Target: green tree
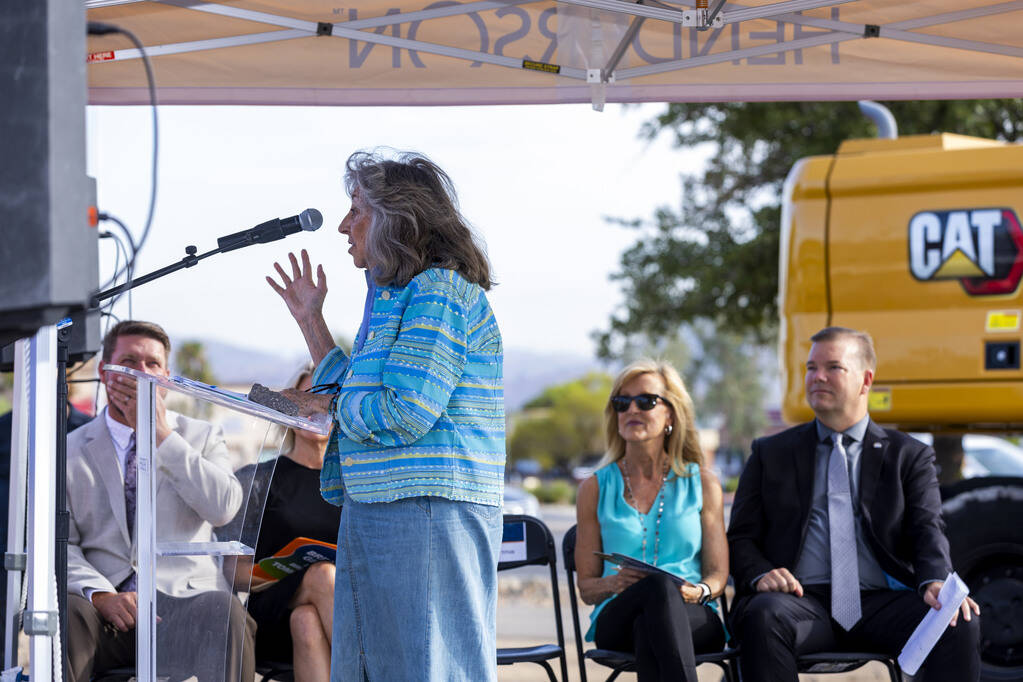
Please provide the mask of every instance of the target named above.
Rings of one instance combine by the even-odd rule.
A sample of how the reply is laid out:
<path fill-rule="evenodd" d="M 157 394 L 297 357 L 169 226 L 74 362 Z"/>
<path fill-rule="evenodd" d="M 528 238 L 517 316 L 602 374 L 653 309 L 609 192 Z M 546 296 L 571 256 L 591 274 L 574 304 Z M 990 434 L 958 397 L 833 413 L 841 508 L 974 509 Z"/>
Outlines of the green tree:
<path fill-rule="evenodd" d="M 6 413 L 12 409 L 13 391 L 13 373 L 0 373 L 0 414 Z"/>
<path fill-rule="evenodd" d="M 731 103 L 699 104 L 675 103 L 643 126 L 642 134 L 652 140 L 666 132 L 676 147 L 692 152 L 710 150 L 710 158 L 701 174 L 683 176 L 680 208 L 659 207 L 650 220 L 618 220 L 640 232 L 634 245 L 622 254 L 619 271 L 613 275 L 625 291 L 625 309 L 611 319 L 609 327 L 598 336 L 598 353 L 603 357 L 621 357 L 631 335 L 642 334 L 656 339 L 675 334 L 681 323 L 708 318 L 718 327 L 766 341 L 773 339 L 777 328 L 778 251 L 782 184 L 794 163 L 805 156 L 832 154 L 844 139 L 873 136 L 874 125 L 860 113 L 855 103 Z M 1023 100 L 908 101 L 887 103 L 898 123 L 900 134 L 958 133 L 1009 141 L 1023 140 Z"/>
<path fill-rule="evenodd" d="M 701 173 L 683 176 L 679 209 L 659 207 L 650 220 L 617 220 L 639 232 L 636 243 L 622 254 L 619 271 L 611 277 L 621 283 L 626 303 L 597 337 L 598 353 L 603 358 L 625 357 L 638 339 L 662 340 L 676 336 L 682 324 L 708 324 L 719 344 L 702 344 L 704 349 L 722 354 L 704 361 L 727 369 L 705 392 L 702 411 L 719 412 L 725 418 L 725 438 L 743 441 L 761 418 L 762 371 L 737 365 L 756 345 L 771 342 L 777 333 L 778 256 L 782 189 L 788 172 L 801 157 L 833 154 L 844 139 L 873 136 L 875 128 L 854 103 L 731 103 L 699 104 L 672 103 L 643 127 L 642 134 L 651 140 L 668 133 L 674 146 L 692 152 L 709 151 L 709 159 Z M 1008 100 L 914 101 L 888 103 L 902 135 L 949 132 L 1014 142 L 1023 140 L 1023 99 Z M 690 374 L 702 376 L 698 367 Z"/>
<path fill-rule="evenodd" d="M 523 412 L 516 420 L 509 442 L 508 452 L 510 460 L 534 459 L 546 468 L 568 464 L 582 456 L 596 454 L 604 451 L 604 421 L 603 412 L 611 388 L 612 378 L 602 373 L 590 373 L 580 379 L 548 387 L 525 406 Z"/>
<path fill-rule="evenodd" d="M 752 439 L 761 433 L 765 424 L 763 405 L 765 394 L 763 383 L 765 350 L 751 335 L 718 329 L 706 319 L 681 325 L 674 335 L 656 339 L 631 335 L 626 339 L 621 355 L 622 361 L 626 363 L 641 357 L 650 357 L 670 362 L 678 369 L 694 402 L 697 420 L 702 428 L 719 422 L 721 439 L 719 448 L 737 452 L 747 452 Z"/>
<path fill-rule="evenodd" d="M 764 369 L 762 359 L 765 350 L 749 335 L 731 331 L 720 331 L 705 322 L 694 326 L 702 352 L 695 357 L 690 370 L 701 386 L 697 402 L 697 415 L 717 415 L 721 420 L 719 450 L 747 454 L 752 440 L 761 434 L 766 423 L 764 408 L 765 390 L 763 382 Z"/>
<path fill-rule="evenodd" d="M 353 341 L 346 335 L 339 333 L 334 336 L 335 344 L 339 347 L 348 355 L 350 355 L 352 351 Z"/>
<path fill-rule="evenodd" d="M 175 365 L 183 376 L 209 384 L 217 383 L 203 345 L 200 341 L 186 341 L 179 346 L 175 354 Z"/>

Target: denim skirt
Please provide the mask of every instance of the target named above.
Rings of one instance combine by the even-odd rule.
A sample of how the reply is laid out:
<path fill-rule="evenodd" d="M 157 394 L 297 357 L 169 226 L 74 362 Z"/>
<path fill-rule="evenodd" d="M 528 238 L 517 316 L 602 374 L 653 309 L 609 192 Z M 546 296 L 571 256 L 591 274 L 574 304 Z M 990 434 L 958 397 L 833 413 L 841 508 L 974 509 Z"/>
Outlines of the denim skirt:
<path fill-rule="evenodd" d="M 502 534 L 502 508 L 433 497 L 415 497 L 388 503 L 360 503 L 345 496 L 339 528 L 330 678 L 335 682 L 467 681 L 476 682 L 496 680 L 496 626 L 497 568 Z"/>

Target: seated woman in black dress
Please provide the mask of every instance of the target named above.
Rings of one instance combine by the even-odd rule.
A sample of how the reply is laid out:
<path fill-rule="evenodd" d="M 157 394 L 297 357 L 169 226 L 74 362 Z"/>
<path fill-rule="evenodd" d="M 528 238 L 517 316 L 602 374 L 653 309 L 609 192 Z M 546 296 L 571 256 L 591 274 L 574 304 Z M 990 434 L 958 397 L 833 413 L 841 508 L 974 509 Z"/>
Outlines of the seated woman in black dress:
<path fill-rule="evenodd" d="M 303 571 L 290 575 L 269 586 L 254 576 L 247 609 L 258 626 L 256 637 L 256 659 L 262 661 L 293 662 L 296 682 L 327 680 L 329 676 L 335 567 L 331 561 L 314 563 Z M 277 553 L 297 536 L 333 543 L 337 540 L 341 508 L 325 502 L 319 493 L 319 477 L 328 440 L 326 435 L 291 429 L 285 438 L 281 456 L 274 460 L 247 467 L 237 472 L 239 480 L 246 481 L 252 476 L 251 500 L 267 495 L 254 556 L 259 560 Z M 291 386 L 303 391 L 309 389 L 313 366 L 308 363 Z M 251 510 L 246 519 L 259 519 Z"/>

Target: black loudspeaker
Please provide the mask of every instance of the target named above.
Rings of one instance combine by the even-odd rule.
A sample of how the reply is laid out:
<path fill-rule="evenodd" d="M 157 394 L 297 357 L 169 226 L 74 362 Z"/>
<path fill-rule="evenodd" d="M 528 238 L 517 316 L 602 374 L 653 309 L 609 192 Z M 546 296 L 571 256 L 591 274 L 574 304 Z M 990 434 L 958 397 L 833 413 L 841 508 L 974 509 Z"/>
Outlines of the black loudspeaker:
<path fill-rule="evenodd" d="M 0 4 L 0 126 L 2 145 L 0 156 L 0 347 L 87 307 L 89 297 L 98 287 L 98 241 L 96 228 L 89 225 L 88 212 L 92 190 L 85 173 L 86 39 L 84 2 L 68 0 L 3 0 Z"/>
<path fill-rule="evenodd" d="M 98 309 L 87 311 L 82 308 L 71 313 L 70 318 L 72 323 L 70 329 L 70 336 L 67 341 L 69 354 L 68 361 L 69 365 L 85 361 L 99 353 L 101 346 L 100 313 Z M 0 349 L 0 372 L 12 372 L 14 360 L 14 344 L 12 343 Z"/>

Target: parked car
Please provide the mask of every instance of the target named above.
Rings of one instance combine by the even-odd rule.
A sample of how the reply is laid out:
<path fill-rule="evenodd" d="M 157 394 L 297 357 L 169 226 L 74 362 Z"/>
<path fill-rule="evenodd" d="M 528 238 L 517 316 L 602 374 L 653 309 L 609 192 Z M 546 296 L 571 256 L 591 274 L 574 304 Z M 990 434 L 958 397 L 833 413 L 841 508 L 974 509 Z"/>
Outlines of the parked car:
<path fill-rule="evenodd" d="M 963 478 L 995 476 L 1023 476 L 1023 448 L 1020 447 L 1001 437 L 979 434 L 966 434 L 963 439 L 964 457 L 962 468 Z M 932 444 L 933 439 L 930 433 L 914 433 L 914 437 L 928 444 Z"/>
<path fill-rule="evenodd" d="M 538 500 L 534 495 L 523 489 L 514 485 L 506 484 L 504 488 L 503 514 L 523 514 L 541 518 L 540 504 Z"/>
<path fill-rule="evenodd" d="M 572 478 L 578 483 L 580 483 L 594 474 L 594 473 L 604 459 L 602 454 L 597 456 L 590 456 L 585 458 L 576 466 L 572 468 L 571 473 Z"/>
<path fill-rule="evenodd" d="M 963 469 L 963 477 L 984 476 L 1023 476 L 1023 449 L 1002 438 L 992 436 L 969 434 L 964 437 L 964 447 L 965 455 Z M 969 466 L 971 473 L 966 472 Z"/>

